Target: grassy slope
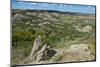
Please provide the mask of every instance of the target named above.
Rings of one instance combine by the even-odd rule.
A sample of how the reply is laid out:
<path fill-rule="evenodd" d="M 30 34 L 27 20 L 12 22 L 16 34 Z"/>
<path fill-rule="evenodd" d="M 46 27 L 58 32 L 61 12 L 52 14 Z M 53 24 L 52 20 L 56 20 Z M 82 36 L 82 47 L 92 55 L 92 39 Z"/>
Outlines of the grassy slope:
<path fill-rule="evenodd" d="M 13 51 L 12 56 L 13 60 L 12 62 L 16 64 L 17 62 L 18 64 L 20 60 L 22 60 L 28 56 L 31 50 L 31 48 L 35 38 L 38 36 L 36 35 L 41 35 L 42 37 L 42 39 L 43 43 L 48 45 L 53 48 L 57 48 L 57 49 L 65 47 L 66 48 L 68 48 L 71 44 L 82 43 L 89 43 L 87 44 L 91 43 L 92 38 L 94 40 L 95 40 L 95 15 L 76 13 L 71 13 L 69 12 L 65 13 L 49 11 L 40 11 L 24 10 L 13 10 L 12 19 L 12 36 L 13 44 L 12 42 L 13 49 L 12 49 Z M 93 29 L 86 31 L 88 32 L 80 31 L 86 26 L 88 25 Z M 93 51 L 95 50 L 94 46 L 93 46 L 89 48 L 93 50 Z M 92 43 L 95 44 L 94 42 Z M 88 27 L 87 28 L 88 30 Z"/>

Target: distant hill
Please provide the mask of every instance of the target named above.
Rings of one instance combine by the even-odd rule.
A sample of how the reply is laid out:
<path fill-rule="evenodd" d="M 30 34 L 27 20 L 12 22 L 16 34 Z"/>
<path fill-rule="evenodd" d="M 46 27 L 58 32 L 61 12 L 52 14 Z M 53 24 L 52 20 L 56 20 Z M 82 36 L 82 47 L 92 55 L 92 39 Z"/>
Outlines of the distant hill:
<path fill-rule="evenodd" d="M 17 9 L 13 9 L 13 11 L 18 12 L 16 11 L 20 12 L 18 11 L 22 11 L 26 12 L 24 11 L 35 12 L 49 12 L 60 13 L 64 14 L 77 15 L 90 15 L 95 16 L 95 14 L 90 13 L 86 13 L 74 12 L 67 12 L 54 10 L 35 10 L 37 9 L 33 10 L 29 9 L 31 10 L 24 9 L 26 10 L 22 9 L 24 10 Z"/>
<path fill-rule="evenodd" d="M 69 48 L 67 47 L 73 44 L 89 44 L 93 41 L 91 40 L 95 40 L 95 33 L 96 23 L 95 14 L 78 13 L 72 12 L 62 12 L 58 11 L 44 10 L 21 10 L 15 9 L 17 10 L 12 10 L 12 16 L 11 21 L 12 19 L 12 44 L 14 51 L 15 54 L 13 56 L 13 63 L 20 63 L 18 62 L 28 56 L 31 50 L 31 48 L 35 38 L 39 35 L 41 35 L 42 40 L 43 44 L 46 44 L 53 48 Z M 17 58 L 18 60 L 14 59 Z M 20 53 L 20 57 L 19 55 Z"/>

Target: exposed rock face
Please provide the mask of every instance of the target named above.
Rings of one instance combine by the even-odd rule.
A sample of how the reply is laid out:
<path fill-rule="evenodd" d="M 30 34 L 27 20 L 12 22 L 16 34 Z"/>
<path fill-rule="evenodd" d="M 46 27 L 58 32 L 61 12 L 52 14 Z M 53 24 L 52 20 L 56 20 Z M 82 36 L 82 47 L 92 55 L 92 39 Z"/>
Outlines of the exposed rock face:
<path fill-rule="evenodd" d="M 53 49 L 46 45 L 47 44 L 43 45 L 41 40 L 41 36 L 40 35 L 35 39 L 34 44 L 32 50 L 29 56 L 24 62 L 26 64 L 40 64 L 58 62 L 68 62 L 83 61 L 92 60 L 95 58 L 91 55 L 91 51 L 90 51 L 88 46 L 90 45 L 88 44 L 73 44 L 69 47 L 71 48 L 66 49 L 66 48 L 57 49 Z"/>
<path fill-rule="evenodd" d="M 42 46 L 41 36 L 40 35 L 35 39 L 33 47 L 29 56 L 27 59 L 25 59 L 24 63 L 27 63 L 27 64 L 34 64 L 34 63 L 37 64 L 37 63 L 42 63 L 45 62 L 45 59 L 49 58 L 49 57 L 52 57 L 51 55 L 54 55 L 56 52 L 53 53 L 53 50 L 50 50 L 50 47 L 45 44 L 45 45 Z M 50 54 L 50 55 L 49 55 Z"/>
<path fill-rule="evenodd" d="M 28 63 L 29 61 L 35 59 L 32 57 L 35 57 L 35 53 L 39 50 L 42 44 L 41 38 L 40 34 L 35 40 L 30 54 L 28 58 L 23 62 Z"/>
<path fill-rule="evenodd" d="M 44 52 L 46 51 L 47 47 L 47 45 L 45 45 L 37 52 L 36 61 L 38 62 L 43 59 L 43 55 L 45 55 Z"/>
<path fill-rule="evenodd" d="M 91 54 L 91 50 L 90 52 L 89 45 L 91 44 L 72 44 L 68 49 L 64 48 L 59 49 L 55 49 L 56 53 L 57 52 L 49 61 L 49 63 L 54 63 L 52 62 L 56 63 L 54 62 L 61 62 L 59 63 L 64 62 L 71 62 L 84 61 L 88 61 L 93 60 L 96 58 L 92 55 Z"/>
<path fill-rule="evenodd" d="M 38 51 L 42 44 L 41 37 L 40 35 L 35 39 L 34 44 L 32 50 L 29 56 L 35 55 L 33 54 Z"/>

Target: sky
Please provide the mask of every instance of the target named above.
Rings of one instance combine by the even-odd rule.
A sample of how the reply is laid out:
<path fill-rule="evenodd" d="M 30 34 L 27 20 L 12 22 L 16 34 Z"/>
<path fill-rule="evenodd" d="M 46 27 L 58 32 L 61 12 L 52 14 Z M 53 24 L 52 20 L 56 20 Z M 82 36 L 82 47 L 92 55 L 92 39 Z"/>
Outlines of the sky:
<path fill-rule="evenodd" d="M 74 4 L 83 4 L 92 5 L 96 5 L 96 1 L 98 0 L 18 0 L 21 1 L 30 1 L 34 2 L 32 1 L 42 2 L 46 2 L 59 3 L 68 3 L 71 4 L 69 3 Z"/>
<path fill-rule="evenodd" d="M 80 5 L 76 4 L 78 5 L 72 4 L 65 4 L 51 3 L 45 3 L 41 2 L 43 3 L 29 2 L 19 2 L 15 0 L 12 0 L 12 9 L 27 9 L 31 10 L 29 9 L 33 10 L 37 9 L 35 10 L 53 10 L 65 12 L 73 12 L 86 13 L 95 14 L 95 6 L 91 5 Z"/>

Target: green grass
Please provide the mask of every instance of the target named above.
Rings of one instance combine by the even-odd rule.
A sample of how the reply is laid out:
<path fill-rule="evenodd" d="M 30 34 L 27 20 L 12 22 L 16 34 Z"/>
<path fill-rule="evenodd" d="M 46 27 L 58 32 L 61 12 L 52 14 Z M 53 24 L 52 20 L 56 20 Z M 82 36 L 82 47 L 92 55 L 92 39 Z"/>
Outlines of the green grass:
<path fill-rule="evenodd" d="M 23 51 L 22 55 L 24 56 L 22 57 L 27 57 L 29 54 L 32 48 L 35 38 L 39 35 L 41 35 L 43 44 L 46 44 L 53 48 L 62 48 L 66 46 L 67 49 L 70 45 L 69 42 L 74 41 L 78 39 L 80 39 L 84 37 L 88 37 L 82 41 L 86 40 L 87 42 L 89 38 L 88 38 L 89 36 L 94 35 L 95 35 L 95 17 L 91 15 L 83 16 L 85 15 L 75 15 L 59 13 L 47 12 L 48 11 L 40 12 L 35 12 L 34 10 L 34 12 L 26 10 L 13 10 L 13 16 L 12 19 L 13 19 L 12 24 L 12 46 L 16 53 L 18 52 L 17 50 L 19 49 Z M 80 27 L 79 28 L 85 27 L 83 26 L 87 25 L 91 25 L 93 27 L 94 31 L 89 32 L 91 33 L 92 32 L 94 33 L 92 34 L 87 35 L 88 33 L 81 32 L 77 30 L 76 31 L 75 25 Z M 20 60 L 15 60 L 17 61 L 13 63 L 19 63 L 17 62 L 21 60 L 17 57 L 19 56 L 16 56 L 12 59 L 13 61 L 18 58 Z M 94 53 L 95 51 L 95 45 L 93 45 L 89 47 L 91 48 L 89 49 L 93 50 Z M 48 22 L 51 24 L 45 24 L 43 25 L 44 22 Z M 26 12 L 33 13 L 30 15 L 25 13 L 28 13 Z M 15 16 L 17 14 L 19 15 L 16 17 Z M 43 24 L 39 26 L 40 23 L 41 23 Z M 28 22 L 30 24 L 25 24 Z M 30 25 L 33 24 L 35 25 Z M 15 17 L 14 19 L 13 17 Z"/>

